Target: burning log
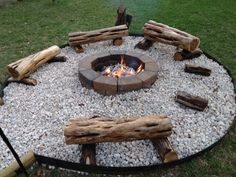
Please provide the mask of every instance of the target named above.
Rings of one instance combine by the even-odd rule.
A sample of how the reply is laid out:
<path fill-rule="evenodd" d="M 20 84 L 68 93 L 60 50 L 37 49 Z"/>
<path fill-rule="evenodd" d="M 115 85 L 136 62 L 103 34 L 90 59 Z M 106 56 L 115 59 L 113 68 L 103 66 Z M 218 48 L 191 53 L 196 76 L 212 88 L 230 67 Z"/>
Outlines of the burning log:
<path fill-rule="evenodd" d="M 147 39 L 143 39 L 143 40 L 136 44 L 135 47 L 136 48 L 138 48 L 146 51 L 147 50 L 153 45 L 153 41 Z"/>
<path fill-rule="evenodd" d="M 183 50 L 179 52 L 177 52 L 174 54 L 174 58 L 176 61 L 180 61 L 190 59 L 196 58 L 200 56 L 201 56 L 202 52 L 203 54 L 202 50 L 198 49 L 194 50 L 196 51 L 190 52 L 186 50 Z"/>
<path fill-rule="evenodd" d="M 26 78 L 39 67 L 43 64 L 47 62 L 54 57 L 60 53 L 60 48 L 57 46 L 55 45 L 47 49 L 41 51 L 35 54 L 29 56 L 25 58 L 19 60 L 13 63 L 8 65 L 7 68 L 9 72 L 15 80 L 21 80 L 24 78 Z"/>
<path fill-rule="evenodd" d="M 11 82 L 21 83 L 22 84 L 34 86 L 37 85 L 37 80 L 32 78 L 24 78 L 20 80 L 15 79 L 12 77 L 11 76 L 8 80 L 9 84 Z"/>
<path fill-rule="evenodd" d="M 149 22 L 144 24 L 144 38 L 155 42 L 160 42 L 166 44 L 173 45 L 186 50 L 192 52 L 198 49 L 200 44 L 200 39 L 192 35 L 187 33 L 160 23 L 154 22 L 156 21 L 149 20 Z"/>
<path fill-rule="evenodd" d="M 123 37 L 124 36 L 128 36 L 128 27 L 125 25 L 118 25 L 120 26 L 116 26 L 108 28 L 100 29 L 92 31 L 82 32 L 77 32 L 69 33 L 69 45 L 73 47 L 79 46 L 85 44 L 92 43 L 100 41 L 109 40 Z"/>
<path fill-rule="evenodd" d="M 205 99 L 197 96 L 194 96 L 182 91 L 178 91 L 175 98 L 176 102 L 178 102 L 188 107 L 202 111 L 208 106 L 208 100 Z"/>
<path fill-rule="evenodd" d="M 168 139 L 169 138 L 163 138 L 159 139 L 155 139 L 151 140 L 154 146 L 157 150 L 163 162 L 165 163 L 173 161 L 178 160 L 178 156 L 176 152 L 172 147 Z"/>
<path fill-rule="evenodd" d="M 83 144 L 82 147 L 82 153 L 80 161 L 81 164 L 88 165 L 96 165 L 96 145 L 94 144 Z"/>
<path fill-rule="evenodd" d="M 70 120 L 66 125 L 64 129 L 65 141 L 68 144 L 89 144 L 105 142 L 116 142 L 137 140 L 144 139 L 151 139 L 162 138 L 167 137 L 171 135 L 172 127 L 171 120 L 165 116 L 151 115 L 153 116 L 148 116 L 140 118 L 126 119 L 113 119 L 101 117 L 85 120 L 78 119 L 76 120 Z"/>
<path fill-rule="evenodd" d="M 210 69 L 198 66 L 186 64 L 185 67 L 184 71 L 188 73 L 192 73 L 206 76 L 210 76 L 211 72 L 211 71 Z"/>

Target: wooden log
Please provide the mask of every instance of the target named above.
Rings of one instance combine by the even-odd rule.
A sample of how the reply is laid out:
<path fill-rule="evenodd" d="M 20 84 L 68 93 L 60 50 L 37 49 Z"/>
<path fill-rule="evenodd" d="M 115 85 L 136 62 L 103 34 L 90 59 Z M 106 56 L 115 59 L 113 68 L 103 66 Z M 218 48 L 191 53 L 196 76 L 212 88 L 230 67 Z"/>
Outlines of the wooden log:
<path fill-rule="evenodd" d="M 136 44 L 134 48 L 138 48 L 146 51 L 147 50 L 153 45 L 153 41 L 146 39 L 144 39 L 142 40 Z"/>
<path fill-rule="evenodd" d="M 190 52 L 186 50 L 183 50 L 179 52 L 177 52 L 174 54 L 174 58 L 176 61 L 180 61 L 190 59 L 196 58 L 200 56 L 201 56 L 202 52 L 203 54 L 202 50 L 198 49 L 194 50 L 196 51 Z"/>
<path fill-rule="evenodd" d="M 128 36 L 128 27 L 125 25 L 118 25 L 120 26 L 115 26 L 113 27 L 96 30 L 92 31 L 82 32 L 77 32 L 69 33 L 69 43 L 72 47 L 84 44 L 92 43 L 100 41 L 116 39 L 116 38 L 120 38 L 124 36 Z"/>
<path fill-rule="evenodd" d="M 4 105 L 4 102 L 2 98 L 0 96 L 0 106 Z"/>
<path fill-rule="evenodd" d="M 83 144 L 82 147 L 82 153 L 80 161 L 81 164 L 88 165 L 96 165 L 96 145 L 94 144 Z"/>
<path fill-rule="evenodd" d="M 123 25 L 127 23 L 126 20 L 126 7 L 125 9 L 124 5 L 120 5 L 117 10 L 117 17 L 116 21 L 115 26 Z"/>
<path fill-rule="evenodd" d="M 61 53 L 57 55 L 48 61 L 48 63 L 57 62 L 66 62 L 68 58 L 64 55 L 66 54 Z"/>
<path fill-rule="evenodd" d="M 163 138 L 159 139 L 153 139 L 151 140 L 154 146 L 157 150 L 163 162 L 165 163 L 173 161 L 178 160 L 178 156 L 177 153 L 172 147 L 168 139 L 169 138 Z"/>
<path fill-rule="evenodd" d="M 50 47 L 35 54 L 29 56 L 25 58 L 19 60 L 15 62 L 8 65 L 7 68 L 12 77 L 17 80 L 22 80 L 22 79 L 27 77 L 39 67 L 60 53 L 60 49 L 58 46 L 54 45 L 55 46 Z"/>
<path fill-rule="evenodd" d="M 187 33 L 160 23 L 150 20 L 148 23 L 145 23 L 144 28 L 144 38 L 152 41 L 159 42 L 166 44 L 173 45 L 186 50 L 192 52 L 199 48 L 200 43 L 200 39 L 192 35 Z"/>
<path fill-rule="evenodd" d="M 68 144 L 89 144 L 105 142 L 116 142 L 137 140 L 144 139 L 161 138 L 165 137 L 170 136 L 172 129 L 172 125 L 170 119 L 165 116 L 150 115 L 152 116 L 141 117 L 143 118 L 119 119 L 111 119 L 102 117 L 84 120 L 78 119 L 74 120 L 70 120 L 66 125 L 64 129 L 65 141 Z"/>
<path fill-rule="evenodd" d="M 188 73 L 190 73 L 206 76 L 210 76 L 211 72 L 211 71 L 210 69 L 199 66 L 192 65 L 188 64 L 185 64 L 185 68 L 184 71 Z"/>
<path fill-rule="evenodd" d="M 37 80 L 32 78 L 24 78 L 20 80 L 18 80 L 12 77 L 11 77 L 8 79 L 8 83 L 13 82 L 19 83 L 27 85 L 33 86 L 37 85 Z"/>
<path fill-rule="evenodd" d="M 208 100 L 200 97 L 198 96 L 194 96 L 182 91 L 178 91 L 175 98 L 175 101 L 180 103 L 188 107 L 199 110 L 199 111 L 203 111 L 208 105 Z"/>

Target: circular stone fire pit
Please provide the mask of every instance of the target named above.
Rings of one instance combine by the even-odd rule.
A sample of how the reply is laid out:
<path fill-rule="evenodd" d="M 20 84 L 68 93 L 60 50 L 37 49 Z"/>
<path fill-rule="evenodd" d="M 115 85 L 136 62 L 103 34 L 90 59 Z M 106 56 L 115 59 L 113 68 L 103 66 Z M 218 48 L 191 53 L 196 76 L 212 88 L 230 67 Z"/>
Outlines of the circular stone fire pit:
<path fill-rule="evenodd" d="M 107 52 L 99 53 L 85 57 L 79 63 L 79 78 L 82 85 L 87 88 L 93 88 L 97 92 L 106 95 L 110 95 L 123 92 L 141 89 L 142 88 L 150 88 L 152 84 L 156 81 L 157 77 L 157 73 L 158 67 L 155 61 L 152 60 L 152 58 L 144 54 L 130 51 L 109 51 Z M 134 75 L 126 77 L 120 77 L 120 78 L 105 76 L 101 74 L 102 68 L 106 66 L 114 65 L 118 63 L 121 57 L 124 57 L 125 62 L 127 66 L 136 70 L 139 66 L 143 66 L 143 71 Z"/>

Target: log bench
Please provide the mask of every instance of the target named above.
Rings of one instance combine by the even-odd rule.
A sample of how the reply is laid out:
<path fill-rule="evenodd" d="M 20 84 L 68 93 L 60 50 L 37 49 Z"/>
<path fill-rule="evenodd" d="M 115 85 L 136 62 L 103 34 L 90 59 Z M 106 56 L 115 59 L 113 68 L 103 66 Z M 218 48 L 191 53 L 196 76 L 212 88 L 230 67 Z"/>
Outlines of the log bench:
<path fill-rule="evenodd" d="M 159 153 L 163 162 L 168 162 L 173 161 L 178 159 L 177 154 L 172 147 L 168 139 L 172 132 L 172 126 L 170 118 L 162 115 L 152 115 L 144 117 L 136 118 L 114 119 L 103 117 L 98 117 L 90 119 L 79 118 L 70 120 L 65 126 L 64 131 L 65 141 L 67 145 L 74 144 L 82 144 L 82 154 L 80 162 L 84 164 L 91 165 L 96 165 L 95 153 L 96 155 L 96 143 L 109 142 L 117 142 L 138 140 L 142 140 L 149 139 L 153 144 Z"/>

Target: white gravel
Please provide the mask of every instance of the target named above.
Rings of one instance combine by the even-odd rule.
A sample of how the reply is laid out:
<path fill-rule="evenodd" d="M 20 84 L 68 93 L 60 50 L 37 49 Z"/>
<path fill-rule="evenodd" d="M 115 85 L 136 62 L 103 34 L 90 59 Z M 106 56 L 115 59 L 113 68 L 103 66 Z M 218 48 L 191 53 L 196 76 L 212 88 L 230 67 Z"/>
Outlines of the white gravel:
<path fill-rule="evenodd" d="M 134 49 L 134 45 L 142 39 L 141 37 L 126 37 L 122 46 L 118 47 L 112 46 L 111 42 L 101 42 L 85 46 L 85 52 L 81 54 L 77 54 L 69 47 L 62 49 L 69 59 L 66 63 L 54 63 L 46 64 L 40 68 L 30 76 L 38 80 L 38 85 L 34 87 L 21 84 L 13 83 L 9 84 L 4 90 L 4 105 L 0 107 L 0 125 L 3 129 L 17 152 L 21 155 L 31 149 L 38 154 L 59 159 L 75 162 L 79 162 L 81 146 L 75 145 L 68 146 L 64 142 L 63 127 L 70 118 L 79 117 L 90 117 L 95 114 L 99 114 L 114 117 L 123 117 L 142 116 L 152 114 L 165 114 L 171 118 L 174 126 L 170 140 L 174 148 L 178 153 L 179 157 L 183 158 L 196 153 L 206 148 L 221 138 L 230 126 L 235 116 L 235 96 L 231 79 L 224 68 L 215 62 L 203 55 L 195 59 L 178 62 L 173 60 L 173 56 L 175 52 L 175 47 L 160 44 L 156 44 L 146 52 L 138 49 Z M 134 50 L 151 56 L 157 63 L 159 67 L 158 79 L 150 89 L 143 89 L 113 96 L 103 96 L 93 91 L 82 87 L 79 81 L 78 74 L 78 61 L 84 57 L 95 53 L 114 49 L 129 50 Z M 97 146 L 97 161 L 99 165 L 123 167 L 124 166 L 142 166 L 161 163 L 158 155 L 149 140 L 145 141 L 138 141 L 118 143 L 102 143 Z M 196 111 L 192 109 L 182 106 L 173 100 L 177 90 L 184 91 L 200 96 L 209 100 L 209 107 L 203 112 Z M 207 77 L 186 73 L 183 70 L 185 63 L 192 64 L 197 64 L 212 69 L 212 75 Z M 13 159 L 7 147 L 0 140 L 0 169 L 5 168 Z"/>

